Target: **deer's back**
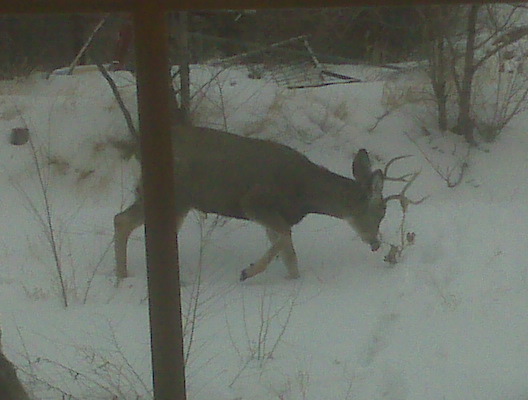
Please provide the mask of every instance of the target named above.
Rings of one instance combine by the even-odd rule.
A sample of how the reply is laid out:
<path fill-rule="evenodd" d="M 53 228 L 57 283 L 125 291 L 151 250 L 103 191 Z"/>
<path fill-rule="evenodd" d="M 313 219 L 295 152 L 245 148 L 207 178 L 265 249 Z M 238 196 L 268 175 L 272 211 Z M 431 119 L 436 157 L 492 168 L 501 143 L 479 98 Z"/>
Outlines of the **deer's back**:
<path fill-rule="evenodd" d="M 286 146 L 266 140 L 247 138 L 221 131 L 204 128 L 180 128 L 181 132 L 176 132 L 175 149 L 177 183 L 185 194 L 186 200 L 191 206 L 205 212 L 212 212 L 231 217 L 247 219 L 244 211 L 243 200 L 252 196 L 260 199 L 279 212 L 292 225 L 298 222 L 307 212 L 303 205 L 310 178 L 322 169 L 308 160 L 305 156 Z"/>

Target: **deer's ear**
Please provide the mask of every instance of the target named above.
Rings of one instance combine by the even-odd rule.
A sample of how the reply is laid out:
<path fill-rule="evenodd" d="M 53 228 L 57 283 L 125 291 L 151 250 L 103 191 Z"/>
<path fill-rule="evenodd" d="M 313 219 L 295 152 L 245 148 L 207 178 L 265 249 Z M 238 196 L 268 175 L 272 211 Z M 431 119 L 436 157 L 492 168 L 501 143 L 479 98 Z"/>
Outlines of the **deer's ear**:
<path fill-rule="evenodd" d="M 371 169 L 371 164 L 369 156 L 365 149 L 360 149 L 356 155 L 354 159 L 352 167 L 353 171 L 353 177 L 363 186 L 368 188 L 372 174 Z"/>
<path fill-rule="evenodd" d="M 384 181 L 383 172 L 379 169 L 371 174 L 370 193 L 370 205 L 382 203 L 383 197 L 382 191 L 383 192 Z"/>

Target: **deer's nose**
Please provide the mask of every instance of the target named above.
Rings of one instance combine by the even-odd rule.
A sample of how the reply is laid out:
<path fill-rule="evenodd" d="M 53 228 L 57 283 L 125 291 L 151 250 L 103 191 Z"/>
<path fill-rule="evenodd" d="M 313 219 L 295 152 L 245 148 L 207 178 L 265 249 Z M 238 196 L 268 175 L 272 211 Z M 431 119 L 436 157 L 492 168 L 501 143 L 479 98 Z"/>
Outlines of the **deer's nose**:
<path fill-rule="evenodd" d="M 379 249 L 381 244 L 379 240 L 377 239 L 370 243 L 371 251 L 375 252 L 376 251 Z"/>

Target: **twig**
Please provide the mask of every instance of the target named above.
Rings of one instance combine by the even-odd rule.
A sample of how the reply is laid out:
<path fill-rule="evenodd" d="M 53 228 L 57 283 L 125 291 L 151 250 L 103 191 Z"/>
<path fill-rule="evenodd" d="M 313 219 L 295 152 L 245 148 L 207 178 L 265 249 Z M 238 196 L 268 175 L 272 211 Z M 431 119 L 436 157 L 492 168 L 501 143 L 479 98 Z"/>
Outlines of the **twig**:
<path fill-rule="evenodd" d="M 270 358 L 272 358 L 275 351 L 278 346 L 282 341 L 282 339 L 290 322 L 293 312 L 293 310 L 297 303 L 296 302 L 296 298 L 297 300 L 298 293 L 296 293 L 296 294 L 292 300 L 291 300 L 285 320 L 281 327 L 281 329 L 271 349 L 268 354 Z M 286 305 L 278 311 L 281 312 L 286 306 Z"/>
<path fill-rule="evenodd" d="M 150 389 L 146 383 L 130 362 L 123 351 L 119 343 L 112 325 L 108 320 L 108 325 L 112 336 L 112 340 L 117 352 L 122 360 L 125 364 L 129 371 L 136 380 L 142 387 L 145 393 L 149 393 Z"/>
<path fill-rule="evenodd" d="M 453 188 L 459 185 L 462 181 L 467 169 L 470 167 L 467 161 L 463 161 L 460 167 L 460 171 L 457 178 L 454 180 L 451 179 L 452 173 L 455 168 L 448 168 L 446 172 L 440 170 L 439 166 L 434 163 L 425 152 L 413 138 L 406 132 L 404 132 L 405 136 L 414 144 L 427 162 L 436 173 L 445 181 L 448 188 Z M 470 151 L 470 147 L 469 147 L 465 158 L 468 159 Z"/>
<path fill-rule="evenodd" d="M 206 87 L 212 84 L 212 83 L 221 73 L 225 71 L 226 70 L 220 70 L 216 72 L 208 81 L 201 85 L 199 89 L 195 91 L 195 93 L 191 95 L 191 100 L 193 100 L 195 96 L 199 93 Z"/>
<path fill-rule="evenodd" d="M 54 259 L 61 290 L 64 307 L 68 308 L 68 300 L 65 282 L 64 282 L 62 265 L 58 249 L 51 209 L 49 198 L 39 162 L 37 158 L 36 151 L 33 141 L 30 136 L 29 142 L 31 147 L 33 159 L 44 201 L 45 213 L 44 217 L 46 222 L 47 234 L 48 239 Z"/>
<path fill-rule="evenodd" d="M 28 348 L 27 347 L 26 342 L 23 337 L 19 324 L 15 324 L 18 337 L 19 337 L 21 343 L 25 358 L 28 362 L 31 374 L 31 376 L 35 376 L 35 371 L 33 367 L 33 365 L 30 361 L 31 359 Z M 1 346 L 1 342 L 0 345 Z M 0 348 L 1 351 L 1 347 Z"/>
<path fill-rule="evenodd" d="M 227 131 L 228 129 L 228 125 L 226 113 L 226 109 L 223 92 L 223 88 L 221 84 L 217 81 L 218 88 L 219 92 L 220 101 L 221 103 L 220 107 L 222 111 L 223 125 L 223 129 Z"/>
<path fill-rule="evenodd" d="M 31 148 L 32 158 L 37 175 L 44 203 L 44 215 L 43 217 L 27 194 L 26 198 L 29 202 L 30 207 L 36 214 L 38 219 L 41 223 L 49 243 L 54 260 L 57 273 L 59 280 L 62 299 L 65 308 L 68 308 L 68 299 L 65 281 L 64 282 L 62 263 L 60 258 L 52 214 L 50 200 L 48 194 L 48 189 L 42 173 L 42 169 L 37 156 L 37 152 L 32 137 L 30 136 L 28 141 Z M 27 129 L 27 124 L 24 119 L 20 110 L 16 104 L 14 106 L 18 114 L 24 123 L 24 124 Z"/>
<path fill-rule="evenodd" d="M 374 131 L 377 127 L 391 112 L 391 110 L 387 109 L 386 109 L 381 116 L 376 117 L 376 122 L 370 127 L 366 130 L 370 133 Z"/>
<path fill-rule="evenodd" d="M 400 242 L 398 245 L 390 244 L 390 249 L 384 260 L 389 263 L 393 265 L 398 263 L 405 249 L 409 246 L 413 245 L 415 241 L 415 232 L 406 232 L 406 218 L 407 212 L 406 208 L 402 208 L 402 218 L 400 222 L 399 228 Z"/>
<path fill-rule="evenodd" d="M 128 129 L 135 143 L 139 143 L 139 136 L 135 127 L 131 116 L 123 101 L 118 89 L 115 83 L 106 70 L 102 64 L 98 60 L 96 62 L 98 69 L 108 83 L 124 116 Z M 136 155 L 139 159 L 139 150 Z"/>
<path fill-rule="evenodd" d="M 192 289 L 190 303 L 186 315 L 184 331 L 186 334 L 187 344 L 184 356 L 184 365 L 187 366 L 194 341 L 195 338 L 199 304 L 202 280 L 203 262 L 206 248 L 209 242 L 209 236 L 212 231 L 208 231 L 204 234 L 204 220 L 202 216 L 199 223 L 200 233 L 200 245 L 198 259 L 198 272 Z M 187 326 L 190 329 L 187 331 Z"/>
<path fill-rule="evenodd" d="M 87 304 L 88 295 L 90 290 L 97 271 L 102 264 L 104 259 L 106 255 L 112 247 L 113 243 L 114 245 L 114 240 L 111 240 L 108 244 L 104 251 L 101 255 L 92 272 L 86 283 L 86 289 L 83 298 L 83 304 Z"/>
<path fill-rule="evenodd" d="M 99 22 L 96 26 L 79 52 L 68 68 L 67 75 L 71 75 L 75 67 L 78 65 L 79 61 L 90 45 L 94 38 L 97 32 L 100 30 L 107 20 L 110 14 L 106 14 Z"/>

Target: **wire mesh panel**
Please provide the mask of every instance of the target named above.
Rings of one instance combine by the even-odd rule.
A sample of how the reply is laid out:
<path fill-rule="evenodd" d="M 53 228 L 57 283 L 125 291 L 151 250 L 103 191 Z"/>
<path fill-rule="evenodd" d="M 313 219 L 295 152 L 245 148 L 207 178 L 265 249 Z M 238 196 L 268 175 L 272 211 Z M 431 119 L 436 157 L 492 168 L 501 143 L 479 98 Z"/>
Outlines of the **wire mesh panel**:
<path fill-rule="evenodd" d="M 300 36 L 263 47 L 241 54 L 214 62 L 228 67 L 235 64 L 245 65 L 254 77 L 270 76 L 279 86 L 290 88 L 302 88 L 323 86 L 332 84 L 360 82 L 360 80 L 341 74 L 334 73 L 325 68 L 317 59 L 308 42 L 307 36 Z"/>
<path fill-rule="evenodd" d="M 305 85 L 317 85 L 322 83 L 321 67 L 315 63 L 306 51 L 302 52 L 299 48 L 296 48 L 290 43 L 288 47 L 279 47 L 268 50 L 262 54 L 262 63 L 264 70 L 268 72 L 278 85 L 288 87 L 297 87 Z"/>

